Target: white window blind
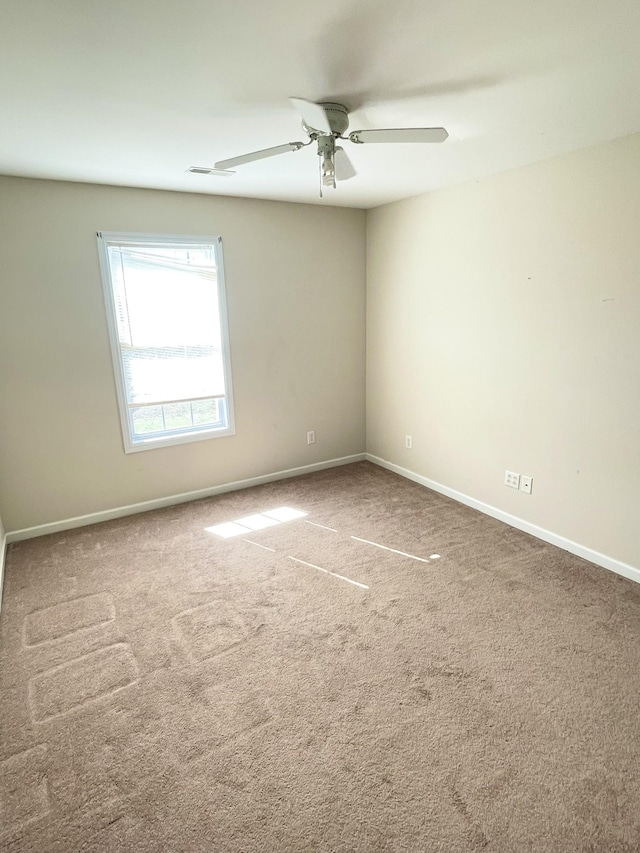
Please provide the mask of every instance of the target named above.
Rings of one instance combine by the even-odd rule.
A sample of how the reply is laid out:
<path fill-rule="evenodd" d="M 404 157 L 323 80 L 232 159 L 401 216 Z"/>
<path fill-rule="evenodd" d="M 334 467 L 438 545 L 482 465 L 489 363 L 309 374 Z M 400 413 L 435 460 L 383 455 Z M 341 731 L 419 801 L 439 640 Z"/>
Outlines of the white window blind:
<path fill-rule="evenodd" d="M 233 433 L 230 364 L 222 268 L 221 242 L 219 238 L 194 238 L 103 233 L 98 236 L 122 421 L 126 449 L 131 450 Z"/>

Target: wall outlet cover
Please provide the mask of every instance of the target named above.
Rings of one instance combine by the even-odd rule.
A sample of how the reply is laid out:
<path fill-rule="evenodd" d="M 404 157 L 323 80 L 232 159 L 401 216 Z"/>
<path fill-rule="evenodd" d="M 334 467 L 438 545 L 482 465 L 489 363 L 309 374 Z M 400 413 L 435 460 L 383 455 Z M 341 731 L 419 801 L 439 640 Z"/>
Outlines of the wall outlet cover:
<path fill-rule="evenodd" d="M 520 486 L 520 474 L 518 473 L 507 470 L 505 470 L 504 484 L 509 487 L 513 488 L 517 490 Z"/>
<path fill-rule="evenodd" d="M 522 475 L 520 482 L 520 490 L 528 494 L 532 494 L 532 489 L 533 477 L 529 476 Z"/>

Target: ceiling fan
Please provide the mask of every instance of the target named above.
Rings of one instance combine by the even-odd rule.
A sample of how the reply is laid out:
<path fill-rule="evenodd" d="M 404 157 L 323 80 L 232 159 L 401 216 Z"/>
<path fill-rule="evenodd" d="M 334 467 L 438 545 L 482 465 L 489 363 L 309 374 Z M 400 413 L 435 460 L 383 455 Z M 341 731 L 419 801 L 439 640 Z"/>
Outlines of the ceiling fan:
<path fill-rule="evenodd" d="M 349 112 L 344 105 L 331 102 L 316 103 L 300 98 L 291 97 L 290 101 L 302 118 L 302 127 L 310 139 L 305 142 L 291 142 L 219 161 L 215 163 L 214 169 L 192 167 L 189 171 L 223 176 L 235 174 L 233 168 L 247 163 L 298 150 L 316 142 L 320 165 L 320 193 L 322 197 L 322 187 L 336 187 L 336 181 L 348 180 L 357 174 L 345 150 L 336 141 L 345 140 L 356 144 L 375 143 L 443 143 L 449 136 L 443 127 L 377 129 L 355 130 L 345 137 L 349 124 Z"/>

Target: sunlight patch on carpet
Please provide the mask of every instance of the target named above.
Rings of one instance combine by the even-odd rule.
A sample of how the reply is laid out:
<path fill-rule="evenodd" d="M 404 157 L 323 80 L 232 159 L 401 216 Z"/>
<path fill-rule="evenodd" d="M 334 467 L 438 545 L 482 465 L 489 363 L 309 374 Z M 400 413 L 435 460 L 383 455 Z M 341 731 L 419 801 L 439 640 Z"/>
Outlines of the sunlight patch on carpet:
<path fill-rule="evenodd" d="M 331 571 L 300 559 L 290 556 L 289 555 L 288 559 L 312 568 L 347 582 L 360 588 L 368 590 L 369 588 L 367 585 Z"/>
<path fill-rule="evenodd" d="M 428 563 L 430 560 L 395 549 L 364 539 L 352 535 L 351 538 L 357 541 L 371 545 L 375 547 L 401 555 L 421 562 Z"/>
<path fill-rule="evenodd" d="M 306 512 L 287 507 L 282 507 L 272 510 L 266 511 L 262 514 L 279 522 L 285 522 L 302 518 L 308 515 Z"/>
<path fill-rule="evenodd" d="M 269 547 L 253 541 L 254 540 L 243 538 L 243 540 L 241 541 L 247 542 L 270 552 L 275 553 L 276 549 Z"/>
<path fill-rule="evenodd" d="M 332 532 L 339 532 L 335 529 L 324 525 L 309 521 L 309 520 L 305 519 L 305 523 L 309 524 L 322 529 L 328 530 Z"/>
<path fill-rule="evenodd" d="M 306 512 L 285 506 L 263 512 L 245 516 L 234 521 L 223 523 L 205 528 L 205 530 L 223 538 L 230 538 L 274 526 L 281 523 L 299 519 L 308 516 Z"/>
<path fill-rule="evenodd" d="M 251 529 L 235 522 L 227 522 L 214 526 L 205 528 L 206 531 L 214 534 L 223 538 L 229 538 L 251 532 Z"/>
<path fill-rule="evenodd" d="M 258 513 L 238 519 L 236 523 L 245 526 L 252 530 L 258 530 L 274 526 L 280 523 L 280 522 L 263 514 Z"/>

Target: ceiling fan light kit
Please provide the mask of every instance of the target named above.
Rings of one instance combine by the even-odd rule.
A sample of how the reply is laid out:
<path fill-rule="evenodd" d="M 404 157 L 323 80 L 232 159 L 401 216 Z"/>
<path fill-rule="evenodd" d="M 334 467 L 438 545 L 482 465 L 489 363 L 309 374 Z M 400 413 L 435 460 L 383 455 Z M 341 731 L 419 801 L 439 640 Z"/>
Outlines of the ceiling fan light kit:
<path fill-rule="evenodd" d="M 318 153 L 320 165 L 320 194 L 322 198 L 322 187 L 336 187 L 335 150 L 335 139 L 333 136 L 323 135 L 318 138 Z"/>
<path fill-rule="evenodd" d="M 324 186 L 336 188 L 336 181 L 348 180 L 356 175 L 356 171 L 344 149 L 336 144 L 338 139 L 358 144 L 373 143 L 441 143 L 449 137 L 447 131 L 443 127 L 423 128 L 404 128 L 357 130 L 345 137 L 349 124 L 349 112 L 344 105 L 332 102 L 315 103 L 301 98 L 293 97 L 289 100 L 302 118 L 302 127 L 309 137 L 307 142 L 292 142 L 248 153 L 216 162 L 214 168 L 192 167 L 187 171 L 224 176 L 235 174 L 231 169 L 247 163 L 298 150 L 315 142 L 320 164 L 320 197 Z"/>

